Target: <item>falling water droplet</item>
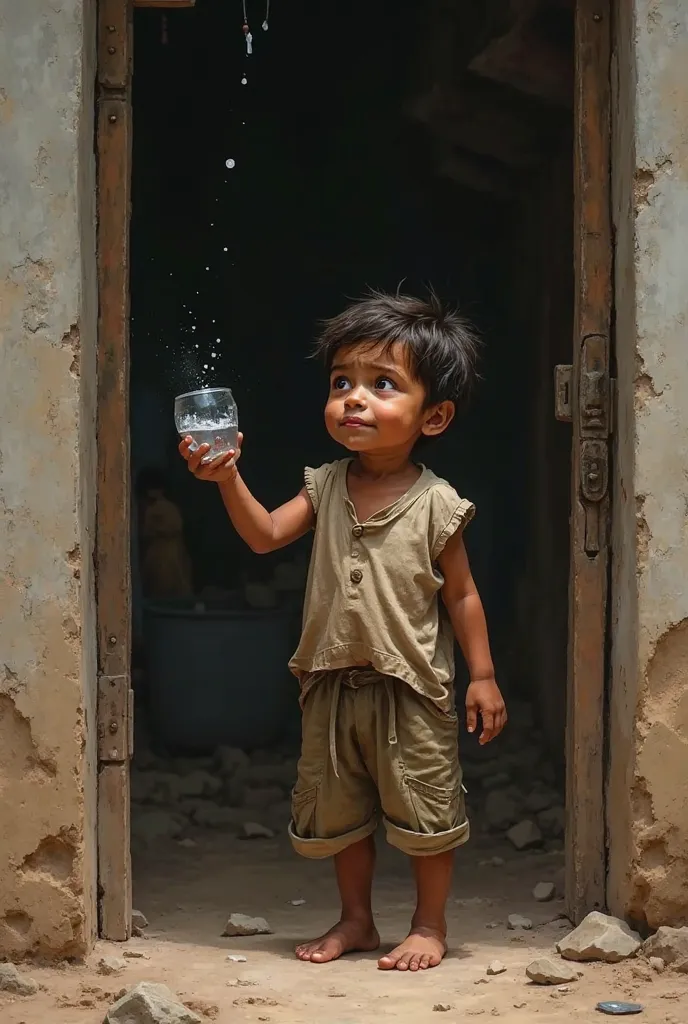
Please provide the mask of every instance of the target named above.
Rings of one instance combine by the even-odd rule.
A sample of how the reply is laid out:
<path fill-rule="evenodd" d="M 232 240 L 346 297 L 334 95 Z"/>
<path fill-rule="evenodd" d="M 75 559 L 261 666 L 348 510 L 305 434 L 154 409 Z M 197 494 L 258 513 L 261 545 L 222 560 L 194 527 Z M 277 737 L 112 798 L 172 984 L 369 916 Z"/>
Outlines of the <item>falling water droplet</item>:
<path fill-rule="evenodd" d="M 227 168 L 229 169 L 233 169 L 236 165 L 236 163 L 234 159 L 230 158 L 228 158 L 225 163 Z"/>
<path fill-rule="evenodd" d="M 247 79 L 244 75 L 241 80 L 241 84 L 245 86 L 246 84 L 247 86 Z"/>
<path fill-rule="evenodd" d="M 228 251 L 228 247 L 224 247 L 224 250 L 222 251 L 226 252 Z"/>
<path fill-rule="evenodd" d="M 196 330 L 196 326 L 194 325 L 192 325 L 191 330 L 194 331 Z"/>
<path fill-rule="evenodd" d="M 262 23 L 262 27 L 261 25 L 263 31 L 266 32 L 269 30 L 269 25 L 267 20 L 266 20 Z"/>
<path fill-rule="evenodd" d="M 208 370 L 209 369 L 209 365 L 207 364 L 203 364 L 203 368 L 204 370 Z"/>

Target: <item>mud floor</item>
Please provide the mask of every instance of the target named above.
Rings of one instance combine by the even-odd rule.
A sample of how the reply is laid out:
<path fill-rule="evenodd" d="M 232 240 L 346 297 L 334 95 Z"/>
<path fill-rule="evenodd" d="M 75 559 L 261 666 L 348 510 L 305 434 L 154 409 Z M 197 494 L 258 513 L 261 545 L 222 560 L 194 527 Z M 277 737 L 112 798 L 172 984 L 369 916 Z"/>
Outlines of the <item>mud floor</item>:
<path fill-rule="evenodd" d="M 37 995 L 21 998 L 0 994 L 0 1020 L 5 1024 L 99 1024 L 119 991 L 141 980 L 164 982 L 204 1019 L 227 1023 L 267 1021 L 277 1024 L 368 1024 L 381 1018 L 417 1024 L 441 1021 L 456 1024 L 468 1017 L 501 1018 L 506 1024 L 565 1021 L 573 1016 L 583 1024 L 604 1019 L 594 1008 L 601 999 L 628 999 L 644 1003 L 645 1012 L 638 1020 L 676 1024 L 686 1020 L 688 978 L 667 972 L 655 975 L 646 965 L 632 961 L 617 966 L 581 965 L 582 978 L 561 990 L 529 984 L 524 967 L 537 956 L 554 952 L 554 944 L 570 925 L 559 918 L 562 902 L 538 903 L 531 897 L 535 883 L 560 879 L 563 858 L 560 852 L 516 853 L 505 840 L 481 834 L 458 855 L 453 895 L 449 906 L 450 953 L 441 967 L 416 975 L 377 971 L 375 954 L 353 955 L 330 965 L 301 964 L 292 954 L 295 943 L 324 931 L 336 919 L 337 899 L 329 863 L 308 863 L 293 855 L 285 838 L 247 840 L 200 829 L 192 839 L 155 841 L 137 855 L 135 905 L 149 918 L 145 936 L 123 945 L 101 943 L 87 964 L 56 968 L 20 967 L 22 974 L 34 978 L 42 988 Z M 384 947 L 389 948 L 405 934 L 413 907 L 412 889 L 404 858 L 381 843 L 374 903 Z M 220 937 L 231 911 L 266 917 L 275 934 L 249 938 Z M 127 953 L 126 965 L 114 977 L 99 974 L 98 962 L 104 957 L 121 958 Z M 533 921 L 532 931 L 508 930 L 507 916 L 521 913 Z M 486 967 L 497 958 L 508 968 L 503 974 L 489 978 Z M 227 961 L 228 953 L 247 957 L 245 963 Z"/>

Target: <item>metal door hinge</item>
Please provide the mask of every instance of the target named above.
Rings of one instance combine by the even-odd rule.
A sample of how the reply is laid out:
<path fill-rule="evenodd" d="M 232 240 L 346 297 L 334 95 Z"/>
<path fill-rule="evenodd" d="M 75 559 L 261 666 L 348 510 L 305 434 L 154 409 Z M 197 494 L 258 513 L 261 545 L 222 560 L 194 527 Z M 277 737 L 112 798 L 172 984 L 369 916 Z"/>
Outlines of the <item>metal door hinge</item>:
<path fill-rule="evenodd" d="M 123 763 L 129 761 L 133 754 L 133 695 L 128 676 L 110 676 L 100 675 L 98 681 L 98 762 L 115 763 Z"/>

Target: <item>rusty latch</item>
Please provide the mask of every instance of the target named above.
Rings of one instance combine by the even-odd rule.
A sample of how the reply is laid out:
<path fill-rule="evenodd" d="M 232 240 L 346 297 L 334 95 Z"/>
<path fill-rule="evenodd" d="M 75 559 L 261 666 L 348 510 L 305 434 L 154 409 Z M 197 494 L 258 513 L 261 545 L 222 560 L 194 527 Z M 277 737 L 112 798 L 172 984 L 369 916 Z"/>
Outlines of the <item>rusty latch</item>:
<path fill-rule="evenodd" d="M 571 390 L 573 369 L 571 365 L 557 365 L 555 368 L 555 417 L 558 421 L 565 422 L 572 422 L 572 395 Z"/>

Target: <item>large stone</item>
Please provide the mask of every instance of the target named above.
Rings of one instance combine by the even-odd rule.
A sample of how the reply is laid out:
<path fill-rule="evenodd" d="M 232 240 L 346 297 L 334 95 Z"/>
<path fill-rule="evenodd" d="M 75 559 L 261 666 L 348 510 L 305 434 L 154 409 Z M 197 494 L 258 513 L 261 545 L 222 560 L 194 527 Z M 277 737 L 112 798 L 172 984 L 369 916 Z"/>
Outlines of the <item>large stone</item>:
<path fill-rule="evenodd" d="M 132 837 L 146 844 L 150 844 L 162 839 L 168 839 L 179 838 L 187 824 L 185 819 L 180 815 L 161 810 L 151 810 L 147 811 L 140 811 L 132 816 L 131 827 Z"/>
<path fill-rule="evenodd" d="M 25 996 L 30 996 L 38 993 L 39 987 L 36 981 L 21 975 L 14 964 L 8 963 L 0 963 L 0 990 L 14 995 Z"/>
<path fill-rule="evenodd" d="M 543 839 L 541 831 L 533 821 L 529 820 L 524 820 L 510 828 L 506 835 L 507 838 L 517 850 L 523 850 L 540 846 Z"/>
<path fill-rule="evenodd" d="M 222 746 L 216 751 L 215 758 L 215 762 L 217 769 L 222 776 L 226 778 L 230 778 L 240 769 L 246 767 L 250 763 L 248 755 L 243 751 L 237 748 Z"/>
<path fill-rule="evenodd" d="M 560 961 L 554 961 L 547 958 L 541 958 L 532 962 L 526 969 L 526 975 L 533 983 L 541 985 L 555 985 L 564 984 L 578 980 L 578 972 Z"/>
<path fill-rule="evenodd" d="M 576 961 L 602 961 L 610 963 L 616 963 L 634 956 L 641 946 L 640 937 L 622 920 L 595 911 L 586 916 L 579 926 L 557 944 L 557 950 L 566 959 Z"/>
<path fill-rule="evenodd" d="M 244 789 L 243 798 L 243 805 L 248 808 L 260 810 L 265 810 L 271 805 L 279 801 L 283 798 L 283 791 L 281 787 L 275 786 L 248 786 Z"/>
<path fill-rule="evenodd" d="M 649 958 L 654 957 L 661 959 L 664 965 L 670 965 L 688 958 L 688 927 L 676 928 L 663 926 L 643 944 L 642 951 L 643 955 Z"/>
<path fill-rule="evenodd" d="M 193 814 L 193 821 L 201 827 L 222 829 L 223 828 L 240 828 L 247 816 L 247 810 L 231 807 L 222 807 L 210 802 L 203 801 L 202 805 L 198 806 Z"/>
<path fill-rule="evenodd" d="M 484 812 L 486 821 L 490 829 L 497 831 L 502 831 L 513 825 L 518 821 L 521 811 L 521 801 L 509 790 L 496 789 L 488 792 L 484 805 Z"/>
<path fill-rule="evenodd" d="M 128 992 L 111 1007 L 105 1018 L 105 1024 L 202 1024 L 202 1018 L 183 1005 L 166 985 L 142 982 Z"/>
<path fill-rule="evenodd" d="M 212 797 L 218 795 L 224 786 L 222 780 L 219 776 L 215 776 L 206 771 L 196 770 L 189 774 L 181 777 L 177 780 L 178 792 L 181 797 Z"/>
<path fill-rule="evenodd" d="M 544 834 L 551 838 L 559 838 L 564 835 L 566 824 L 566 813 L 564 807 L 556 805 L 538 813 L 536 818 L 538 825 Z"/>
<path fill-rule="evenodd" d="M 250 936 L 262 934 L 272 934 L 272 930 L 266 920 L 260 917 L 250 917 L 245 914 L 234 913 L 230 915 L 222 935 L 231 937 L 240 936 Z"/>

